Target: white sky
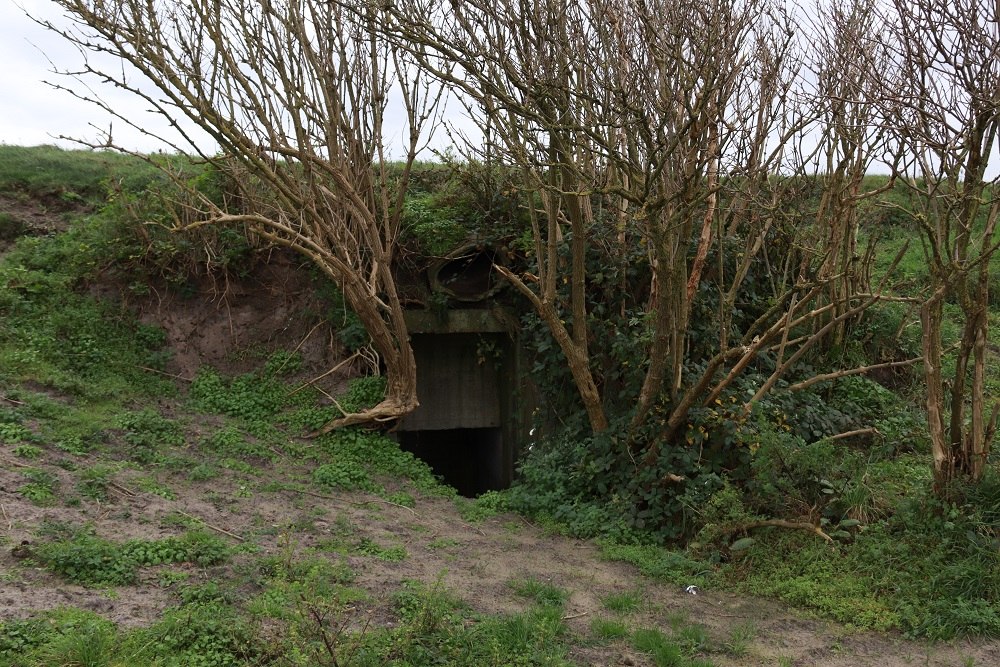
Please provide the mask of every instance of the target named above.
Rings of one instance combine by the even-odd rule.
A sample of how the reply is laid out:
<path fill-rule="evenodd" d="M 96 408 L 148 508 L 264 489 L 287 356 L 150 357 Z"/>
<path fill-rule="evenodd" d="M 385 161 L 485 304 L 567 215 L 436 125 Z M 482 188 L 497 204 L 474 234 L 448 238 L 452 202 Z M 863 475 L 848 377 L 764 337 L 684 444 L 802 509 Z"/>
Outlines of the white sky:
<path fill-rule="evenodd" d="M 114 119 L 96 105 L 78 99 L 68 92 L 54 89 L 46 81 L 82 90 L 81 86 L 71 78 L 54 73 L 52 69 L 73 70 L 83 64 L 83 56 L 63 38 L 37 25 L 26 14 L 58 24 L 67 22 L 58 7 L 48 0 L 0 0 L 0 134 L 0 143 L 11 145 L 53 144 L 69 148 L 81 146 L 58 136 L 79 138 L 96 143 L 111 124 L 114 143 L 125 148 L 142 152 L 169 150 L 168 146 Z M 148 111 L 148 105 L 128 93 L 103 85 L 97 91 L 103 99 L 133 122 L 155 132 L 174 137 L 164 119 Z M 403 127 L 393 128 L 391 110 L 387 122 L 390 144 L 401 137 Z M 449 119 L 467 133 L 473 127 L 455 111 Z M 443 148 L 448 138 L 440 130 L 434 137 L 434 147 Z M 455 110 L 461 105 L 455 104 L 451 108 Z"/>
<path fill-rule="evenodd" d="M 0 143 L 19 145 L 53 144 L 74 148 L 73 142 L 55 138 L 61 135 L 96 141 L 100 135 L 95 126 L 107 131 L 111 117 L 95 105 L 76 99 L 69 92 L 52 89 L 45 81 L 71 85 L 72 79 L 52 73 L 53 63 L 60 69 L 73 69 L 84 62 L 78 51 L 59 36 L 40 27 L 25 15 L 25 11 L 35 17 L 58 20 L 62 15 L 53 3 L 46 0 L 0 0 L 0 129 Z M 145 120 L 144 124 L 151 127 L 164 125 L 134 97 L 111 89 L 101 89 L 101 96 L 132 119 Z M 113 125 L 113 135 L 116 142 L 130 149 L 152 152 L 166 147 L 119 122 Z"/>

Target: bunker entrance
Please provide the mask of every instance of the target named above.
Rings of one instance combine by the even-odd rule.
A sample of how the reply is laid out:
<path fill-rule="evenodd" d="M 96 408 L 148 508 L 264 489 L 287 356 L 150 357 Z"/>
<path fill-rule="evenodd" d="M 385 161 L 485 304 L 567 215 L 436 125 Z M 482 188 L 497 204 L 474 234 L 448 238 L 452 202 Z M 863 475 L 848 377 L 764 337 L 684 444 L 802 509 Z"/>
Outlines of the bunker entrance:
<path fill-rule="evenodd" d="M 505 475 L 503 435 L 500 428 L 464 428 L 444 430 L 411 431 L 400 433 L 400 446 L 428 464 L 437 475 L 447 484 L 454 487 L 460 495 L 472 498 L 488 491 L 506 488 L 510 484 Z"/>
<path fill-rule="evenodd" d="M 417 371 L 418 408 L 401 420 L 395 435 L 402 447 L 428 463 L 435 473 L 465 496 L 474 497 L 487 491 L 507 488 L 512 480 L 522 421 L 516 411 L 514 399 L 518 382 L 518 354 L 511 335 L 489 310 L 450 310 L 446 322 L 425 311 L 407 313 Z"/>

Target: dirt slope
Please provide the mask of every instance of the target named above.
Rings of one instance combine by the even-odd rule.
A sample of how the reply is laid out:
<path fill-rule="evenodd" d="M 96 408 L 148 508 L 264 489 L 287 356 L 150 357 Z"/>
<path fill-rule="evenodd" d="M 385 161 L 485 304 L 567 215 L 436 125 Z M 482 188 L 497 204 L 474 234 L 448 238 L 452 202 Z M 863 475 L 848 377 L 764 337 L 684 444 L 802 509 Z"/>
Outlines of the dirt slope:
<path fill-rule="evenodd" d="M 395 562 L 358 554 L 345 556 L 361 588 L 370 592 L 372 601 L 362 612 L 375 623 L 392 622 L 389 597 L 407 581 L 438 582 L 482 613 L 521 611 L 528 603 L 512 591 L 511 582 L 531 579 L 551 584 L 569 592 L 565 618 L 573 632 L 586 639 L 592 620 L 613 616 L 600 601 L 611 592 L 642 591 L 641 608 L 621 618 L 637 627 L 667 627 L 678 618 L 705 626 L 714 646 L 725 646 L 735 627 L 750 628 L 751 639 L 737 656 L 714 650 L 709 657 L 716 666 L 811 665 L 819 667 L 1000 664 L 1000 642 L 930 646 L 888 635 L 850 632 L 834 624 L 816 620 L 771 601 L 742 598 L 709 590 L 696 595 L 646 578 L 629 565 L 603 560 L 596 544 L 549 534 L 519 517 L 505 514 L 475 525 L 463 521 L 452 499 L 419 496 L 412 510 L 366 494 L 337 494 L 327 499 L 288 491 L 271 492 L 247 487 L 254 482 L 233 473 L 201 484 L 184 480 L 176 474 L 156 474 L 157 481 L 175 492 L 174 500 L 136 490 L 147 471 L 125 470 L 116 477 L 113 498 L 104 503 L 84 499 L 78 507 L 38 507 L 12 492 L 19 484 L 18 466 L 8 445 L 0 447 L 3 533 L 6 546 L 0 554 L 0 618 L 24 617 L 38 610 L 67 605 L 91 609 L 126 626 L 149 624 L 173 601 L 170 586 L 163 583 L 159 568 L 144 568 L 140 584 L 107 590 L 70 585 L 21 557 L 41 522 L 90 523 L 99 535 L 112 539 L 161 538 L 176 532 L 169 517 L 192 516 L 225 534 L 234 544 L 244 538 L 258 543 L 263 553 L 301 555 L 332 538 L 405 549 L 405 559 Z M 646 665 L 649 659 L 622 643 L 592 647 L 582 639 L 571 656 L 580 665 Z M 233 581 L 240 559 L 226 565 L 204 569 L 183 565 L 191 580 Z M 267 472 L 267 482 L 299 479 L 308 469 L 285 459 Z M 53 456 L 39 464 L 67 478 Z"/>

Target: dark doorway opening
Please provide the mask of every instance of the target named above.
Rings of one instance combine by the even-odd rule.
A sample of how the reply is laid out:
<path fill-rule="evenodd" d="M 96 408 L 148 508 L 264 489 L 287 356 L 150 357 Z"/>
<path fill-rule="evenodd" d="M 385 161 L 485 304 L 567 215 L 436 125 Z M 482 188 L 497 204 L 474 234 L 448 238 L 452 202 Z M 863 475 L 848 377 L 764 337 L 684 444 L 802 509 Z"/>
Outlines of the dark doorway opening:
<path fill-rule="evenodd" d="M 460 429 L 407 431 L 397 433 L 401 448 L 412 453 L 430 466 L 434 472 L 463 496 L 473 498 L 491 490 L 500 490 L 507 486 L 502 432 L 500 428 L 464 428 Z"/>

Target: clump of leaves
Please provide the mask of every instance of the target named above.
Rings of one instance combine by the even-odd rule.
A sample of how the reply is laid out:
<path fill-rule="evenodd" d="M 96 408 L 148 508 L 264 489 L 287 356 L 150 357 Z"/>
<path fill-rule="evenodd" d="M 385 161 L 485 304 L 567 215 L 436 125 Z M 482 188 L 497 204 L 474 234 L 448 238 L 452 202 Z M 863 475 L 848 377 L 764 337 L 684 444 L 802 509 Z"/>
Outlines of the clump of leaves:
<path fill-rule="evenodd" d="M 346 491 L 364 490 L 373 492 L 378 490 L 377 485 L 373 482 L 365 469 L 358 461 L 348 459 L 337 461 L 319 466 L 313 471 L 313 480 L 318 486 Z"/>
<path fill-rule="evenodd" d="M 134 540 L 120 544 L 96 536 L 90 528 L 57 530 L 61 538 L 39 544 L 34 548 L 33 555 L 41 564 L 72 582 L 87 585 L 128 585 L 136 582 L 139 567 L 182 562 L 191 562 L 204 567 L 223 562 L 230 554 L 229 546 L 213 535 L 199 531 L 191 531 L 179 537 L 172 537 L 154 541 Z"/>
<path fill-rule="evenodd" d="M 138 564 L 124 553 L 118 544 L 98 537 L 88 530 L 80 530 L 67 539 L 40 544 L 35 547 L 33 555 L 40 563 L 54 572 L 72 582 L 87 585 L 128 585 L 136 582 Z"/>
<path fill-rule="evenodd" d="M 51 472 L 40 469 L 27 469 L 22 473 L 27 482 L 18 488 L 18 493 L 35 504 L 41 506 L 52 505 L 56 500 L 56 489 L 58 485 L 58 480 Z"/>
<path fill-rule="evenodd" d="M 108 489 L 115 471 L 113 467 L 105 465 L 95 465 L 81 471 L 79 475 L 79 480 L 77 483 L 77 490 L 84 496 L 98 500 L 106 500 L 108 497 Z"/>
<path fill-rule="evenodd" d="M 201 446 L 205 450 L 224 457 L 233 457 L 241 459 L 272 460 L 276 458 L 277 454 L 264 444 L 259 442 L 253 441 L 238 429 L 232 426 L 225 426 L 201 441 Z"/>
<path fill-rule="evenodd" d="M 149 463 L 157 459 L 160 454 L 160 447 L 174 447 L 183 445 L 185 441 L 184 430 L 177 422 L 164 417 L 150 407 L 143 410 L 124 414 L 117 420 L 117 426 L 124 431 L 123 438 L 124 442 L 130 446 L 129 451 L 132 458 L 140 463 Z"/>
<path fill-rule="evenodd" d="M 409 479 L 418 490 L 445 495 L 455 495 L 454 490 L 441 484 L 427 464 L 408 452 L 401 450 L 398 444 L 381 434 L 357 428 L 339 429 L 316 440 L 317 444 L 335 458 L 319 479 L 314 473 L 314 479 L 317 483 L 345 489 L 377 491 L 378 487 L 371 480 L 371 475 L 383 475 L 388 477 Z"/>
<path fill-rule="evenodd" d="M 15 447 L 13 450 L 14 455 L 20 458 L 31 460 L 39 459 L 44 451 L 41 448 L 34 445 L 26 444 L 22 444 Z"/>
<path fill-rule="evenodd" d="M 405 237 L 414 241 L 418 251 L 427 256 L 442 257 L 453 250 L 470 236 L 470 229 L 465 220 L 462 211 L 441 201 L 433 194 L 420 193 L 408 196 L 404 204 L 402 222 Z"/>

